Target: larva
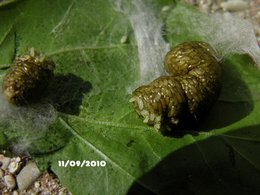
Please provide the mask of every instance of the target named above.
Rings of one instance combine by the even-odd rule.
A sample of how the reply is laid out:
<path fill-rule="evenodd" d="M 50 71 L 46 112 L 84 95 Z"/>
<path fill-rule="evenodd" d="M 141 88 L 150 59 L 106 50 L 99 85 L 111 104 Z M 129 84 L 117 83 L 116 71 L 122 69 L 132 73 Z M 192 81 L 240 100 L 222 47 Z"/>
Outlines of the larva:
<path fill-rule="evenodd" d="M 53 77 L 53 72 L 55 65 L 53 61 L 47 58 L 43 55 L 38 53 L 32 48 L 30 48 L 28 53 L 16 58 L 14 62 L 5 76 L 2 87 L 4 95 L 9 102 L 18 105 L 28 104 L 31 101 L 39 96 L 47 85 L 49 80 Z"/>
<path fill-rule="evenodd" d="M 220 90 L 220 67 L 214 49 L 207 43 L 193 41 L 195 42 L 185 42 L 173 48 L 166 54 L 164 62 L 165 68 L 169 75 L 170 76 L 162 76 L 156 79 L 149 84 L 139 87 L 134 91 L 130 100 L 133 104 L 134 109 L 140 116 L 144 117 L 144 122 L 154 126 L 158 130 L 162 128 L 162 125 L 170 129 L 174 126 L 189 126 L 193 123 L 198 123 L 213 104 L 217 98 Z"/>

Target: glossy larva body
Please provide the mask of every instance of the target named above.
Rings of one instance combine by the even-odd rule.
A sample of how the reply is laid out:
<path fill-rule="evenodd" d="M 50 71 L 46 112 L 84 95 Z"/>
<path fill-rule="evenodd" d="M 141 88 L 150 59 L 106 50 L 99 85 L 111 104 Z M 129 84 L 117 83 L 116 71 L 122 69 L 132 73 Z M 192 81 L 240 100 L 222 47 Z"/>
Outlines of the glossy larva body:
<path fill-rule="evenodd" d="M 162 76 L 156 79 L 149 84 L 138 88 L 133 93 L 131 100 L 136 111 L 140 116 L 144 117 L 144 122 L 154 126 L 157 129 L 161 129 L 162 124 L 166 124 L 166 126 L 185 126 L 185 123 L 192 121 L 198 122 L 214 103 L 218 96 L 220 88 L 220 67 L 214 49 L 206 43 L 202 42 L 185 42 L 175 47 L 166 54 L 164 63 L 166 71 L 169 73 L 169 76 Z"/>
<path fill-rule="evenodd" d="M 8 101 L 13 104 L 18 105 L 28 104 L 31 100 L 36 98 L 43 93 L 44 88 L 48 85 L 49 80 L 53 77 L 53 72 L 55 65 L 53 61 L 38 53 L 32 48 L 31 48 L 28 53 L 16 58 L 5 76 L 2 87 L 4 95 Z"/>

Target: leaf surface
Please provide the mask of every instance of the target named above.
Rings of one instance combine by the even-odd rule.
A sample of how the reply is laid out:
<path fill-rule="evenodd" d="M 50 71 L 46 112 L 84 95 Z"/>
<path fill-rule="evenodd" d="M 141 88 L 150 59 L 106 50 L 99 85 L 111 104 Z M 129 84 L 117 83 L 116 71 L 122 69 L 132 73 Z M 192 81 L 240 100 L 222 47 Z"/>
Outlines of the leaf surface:
<path fill-rule="evenodd" d="M 222 66 L 223 78 L 223 88 L 219 99 L 201 126 L 200 131 L 188 130 L 183 132 L 176 130 L 176 134 L 172 137 L 163 136 L 154 129 L 143 123 L 133 110 L 129 102 L 130 95 L 127 91 L 128 87 L 138 79 L 138 54 L 130 24 L 123 14 L 115 11 L 110 1 L 59 0 L 55 1 L 45 0 L 24 0 L 11 7 L 1 7 L 0 12 L 0 38 L 1 66 L 0 74 L 2 78 L 6 71 L 6 65 L 11 63 L 15 55 L 19 55 L 31 47 L 43 52 L 54 60 L 57 66 L 55 71 L 58 81 L 62 81 L 59 88 L 48 95 L 60 104 L 57 108 L 60 113 L 56 123 L 41 139 L 33 141 L 31 149 L 39 165 L 43 168 L 50 167 L 68 189 L 74 194 L 81 194 L 85 192 L 89 194 L 121 194 L 141 192 L 150 192 L 166 194 L 174 192 L 179 193 L 219 194 L 228 192 L 232 194 L 255 194 L 259 192 L 260 174 L 260 135 L 259 131 L 260 123 L 260 74 L 247 56 L 234 55 L 228 58 Z M 106 167 L 97 167 L 59 166 L 59 161 L 106 161 Z M 8 147 L 6 140 L 12 140 L 24 136 L 24 131 L 19 132 L 8 129 L 1 129 L 0 140 L 3 147 Z M 169 34 L 167 38 L 172 45 L 187 40 L 184 36 Z M 185 27 L 172 23 L 166 25 L 176 25 L 179 34 L 185 35 Z M 177 7 L 170 13 L 169 17 L 181 17 Z M 129 42 L 121 44 L 120 39 L 125 35 L 129 36 Z M 25 132 L 33 136 L 34 132 Z"/>

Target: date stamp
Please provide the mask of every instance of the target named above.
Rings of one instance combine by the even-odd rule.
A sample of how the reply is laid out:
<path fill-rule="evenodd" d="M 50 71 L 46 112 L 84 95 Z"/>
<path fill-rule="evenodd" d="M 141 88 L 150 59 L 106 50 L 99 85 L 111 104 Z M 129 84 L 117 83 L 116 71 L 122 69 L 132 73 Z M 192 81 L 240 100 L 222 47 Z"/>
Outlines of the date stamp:
<path fill-rule="evenodd" d="M 58 162 L 58 166 L 61 167 L 105 167 L 107 163 L 105 162 L 107 161 L 101 160 L 102 161 L 94 160 L 59 160 Z"/>

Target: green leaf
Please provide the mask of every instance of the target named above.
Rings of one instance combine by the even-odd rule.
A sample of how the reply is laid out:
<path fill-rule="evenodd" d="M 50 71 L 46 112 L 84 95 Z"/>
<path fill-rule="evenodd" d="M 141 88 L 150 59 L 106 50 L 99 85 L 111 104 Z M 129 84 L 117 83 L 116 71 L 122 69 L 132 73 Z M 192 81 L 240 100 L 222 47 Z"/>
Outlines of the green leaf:
<path fill-rule="evenodd" d="M 260 73 L 252 64 L 248 57 L 235 55 L 228 58 L 223 64 L 223 88 L 219 99 L 201 126 L 199 130 L 176 131 L 173 137 L 163 136 L 154 129 L 143 123 L 141 118 L 136 115 L 128 101 L 131 95 L 127 93 L 127 89 L 138 79 L 138 54 L 130 24 L 123 14 L 115 11 L 110 1 L 70 0 L 25 0 L 13 7 L 5 7 L 0 10 L 0 37 L 1 67 L 0 74 L 2 78 L 6 71 L 6 65 L 12 61 L 15 55 L 19 55 L 25 52 L 27 48 L 33 47 L 38 50 L 53 58 L 56 64 L 55 76 L 55 85 L 51 86 L 48 96 L 56 103 L 55 108 L 60 112 L 58 119 L 49 130 L 42 132 L 40 138 L 33 141 L 29 150 L 42 168 L 48 167 L 57 174 L 62 183 L 74 194 L 119 194 L 149 192 L 164 194 L 176 193 L 183 194 L 189 193 L 204 194 L 255 194 L 260 191 L 259 187 L 260 179 L 260 135 L 258 130 L 260 126 L 260 85 Z M 169 34 L 167 38 L 172 45 L 190 39 L 185 34 L 185 28 L 177 18 L 182 16 L 178 12 L 178 7 L 187 7 L 181 3 L 170 13 L 169 18 L 174 17 L 180 23 L 167 23 L 166 28 L 177 28 L 182 37 L 175 34 Z M 39 131 L 15 130 L 1 126 L 0 142 L 3 148 L 8 147 L 7 141 L 14 142 L 25 134 L 33 136 Z M 106 166 L 87 167 L 69 166 L 65 167 L 59 166 L 59 161 L 68 161 L 106 161 Z M 125 35 L 129 36 L 129 42 L 121 44 L 120 39 Z"/>

